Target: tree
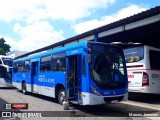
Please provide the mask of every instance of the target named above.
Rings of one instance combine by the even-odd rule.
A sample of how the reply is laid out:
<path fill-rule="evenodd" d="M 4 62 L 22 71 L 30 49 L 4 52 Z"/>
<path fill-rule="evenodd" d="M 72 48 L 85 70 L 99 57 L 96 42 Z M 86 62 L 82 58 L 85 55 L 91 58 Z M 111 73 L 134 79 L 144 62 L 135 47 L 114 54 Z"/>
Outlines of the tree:
<path fill-rule="evenodd" d="M 1 48 L 0 49 L 0 55 L 6 55 L 4 50 Z"/>
<path fill-rule="evenodd" d="M 11 48 L 9 44 L 6 44 L 6 42 L 3 37 L 2 39 L 1 37 L 0 42 L 0 55 L 6 55 L 6 53 L 10 52 L 10 48 Z"/>

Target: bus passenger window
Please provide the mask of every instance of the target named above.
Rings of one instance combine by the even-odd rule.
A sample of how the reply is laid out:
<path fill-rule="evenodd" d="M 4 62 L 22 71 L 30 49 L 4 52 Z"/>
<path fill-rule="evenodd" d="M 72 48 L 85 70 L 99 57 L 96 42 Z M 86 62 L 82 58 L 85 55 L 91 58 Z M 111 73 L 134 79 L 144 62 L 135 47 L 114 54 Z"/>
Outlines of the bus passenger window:
<path fill-rule="evenodd" d="M 56 70 L 59 71 L 60 71 L 60 60 L 56 60 Z"/>
<path fill-rule="evenodd" d="M 23 61 L 18 63 L 18 67 L 17 72 L 24 72 L 24 62 Z"/>
<path fill-rule="evenodd" d="M 24 71 L 27 72 L 31 71 L 30 70 L 30 61 L 28 60 L 26 61 L 25 62 Z"/>
<path fill-rule="evenodd" d="M 65 71 L 66 69 L 66 64 L 65 59 L 56 59 L 58 60 L 53 60 L 52 62 L 53 66 L 52 64 L 53 68 L 53 71 Z"/>
<path fill-rule="evenodd" d="M 41 65 L 40 70 L 43 71 L 50 71 L 51 69 L 51 56 L 45 56 L 47 57 L 42 57 L 41 61 Z"/>
<path fill-rule="evenodd" d="M 52 67 L 53 71 L 66 71 L 66 64 L 65 53 L 62 53 L 54 55 L 52 57 Z"/>
<path fill-rule="evenodd" d="M 65 71 L 66 69 L 66 63 L 65 58 L 61 58 L 63 59 L 60 59 L 60 65 L 59 68 L 60 66 L 60 71 Z"/>
<path fill-rule="evenodd" d="M 149 55 L 150 65 L 151 69 L 158 69 L 159 71 L 160 67 L 160 64 L 156 64 L 160 61 L 160 51 L 151 50 L 149 51 Z"/>

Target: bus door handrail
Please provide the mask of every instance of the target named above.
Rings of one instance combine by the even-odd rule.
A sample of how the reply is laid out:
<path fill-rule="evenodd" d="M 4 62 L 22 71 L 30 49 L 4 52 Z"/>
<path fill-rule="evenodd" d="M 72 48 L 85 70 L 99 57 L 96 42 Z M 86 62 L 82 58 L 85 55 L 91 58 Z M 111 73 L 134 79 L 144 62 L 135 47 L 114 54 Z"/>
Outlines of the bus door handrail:
<path fill-rule="evenodd" d="M 68 83 L 70 81 L 73 76 L 74 78 L 75 73 L 75 71 L 69 78 L 67 81 Z"/>

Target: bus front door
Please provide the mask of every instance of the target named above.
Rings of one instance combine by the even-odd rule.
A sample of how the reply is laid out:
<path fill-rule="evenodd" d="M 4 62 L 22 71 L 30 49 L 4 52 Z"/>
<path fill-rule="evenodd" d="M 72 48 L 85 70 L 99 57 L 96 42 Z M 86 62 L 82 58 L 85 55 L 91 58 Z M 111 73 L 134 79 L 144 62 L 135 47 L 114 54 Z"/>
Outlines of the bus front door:
<path fill-rule="evenodd" d="M 31 77 L 32 75 L 31 80 L 31 92 L 36 92 L 37 90 L 35 86 L 38 81 L 38 62 L 32 62 L 32 73 Z"/>
<path fill-rule="evenodd" d="M 67 87 L 66 90 L 66 98 L 71 100 L 80 101 L 79 98 L 81 97 L 79 97 L 81 93 L 81 65 L 82 67 L 81 63 L 82 65 L 81 60 L 82 62 L 81 58 L 82 59 L 80 54 L 76 55 L 68 56 L 67 59 L 67 72 L 66 87 Z"/>

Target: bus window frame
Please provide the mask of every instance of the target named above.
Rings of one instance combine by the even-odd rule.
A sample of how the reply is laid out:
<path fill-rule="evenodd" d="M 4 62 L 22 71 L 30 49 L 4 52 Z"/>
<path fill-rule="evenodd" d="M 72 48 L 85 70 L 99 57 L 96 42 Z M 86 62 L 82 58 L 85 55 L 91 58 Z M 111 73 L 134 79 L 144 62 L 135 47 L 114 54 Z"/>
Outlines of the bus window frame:
<path fill-rule="evenodd" d="M 40 60 L 40 72 L 51 72 L 52 69 L 51 65 L 52 66 L 52 55 L 42 56 Z M 44 68 L 42 69 L 42 66 L 44 66 L 44 64 L 46 64 L 47 63 L 47 65 L 49 65 L 50 69 L 46 69 Z M 47 57 L 50 57 L 49 61 L 47 61 L 47 62 L 46 61 L 44 62 L 44 61 L 42 61 L 43 58 L 47 58 Z M 46 62 L 46 63 L 45 63 Z"/>
<path fill-rule="evenodd" d="M 21 73 L 24 72 L 24 61 L 20 61 L 19 63 L 18 61 L 18 67 L 17 72 Z M 22 71 L 19 71 L 19 67 L 20 69 L 19 65 L 22 65 L 21 67 Z M 21 63 L 22 63 L 23 64 L 21 64 Z"/>
<path fill-rule="evenodd" d="M 66 71 L 66 53 L 65 52 L 61 52 L 61 53 L 53 54 L 51 59 L 52 59 L 52 63 L 51 64 L 52 64 L 52 70 L 53 72 L 65 72 Z M 60 70 L 60 64 L 59 65 L 57 63 L 58 60 L 60 63 L 63 62 L 61 60 L 64 60 L 65 63 L 63 66 L 62 65 Z M 64 70 L 62 70 L 62 67 L 64 67 Z M 58 65 L 58 69 L 57 69 L 57 65 Z M 56 69 L 53 68 L 56 67 Z M 56 64 L 54 65 L 54 63 Z M 57 56 L 59 56 L 57 57 Z M 59 57 L 60 56 L 60 57 Z M 56 62 L 56 63 L 55 62 Z"/>
<path fill-rule="evenodd" d="M 30 72 L 30 69 L 31 69 L 31 61 L 30 60 L 26 60 L 24 61 L 24 72 Z M 26 65 L 26 63 L 25 62 L 29 61 L 29 64 Z M 27 66 L 29 66 L 28 70 L 26 69 Z M 27 70 L 27 71 L 26 70 Z"/>

